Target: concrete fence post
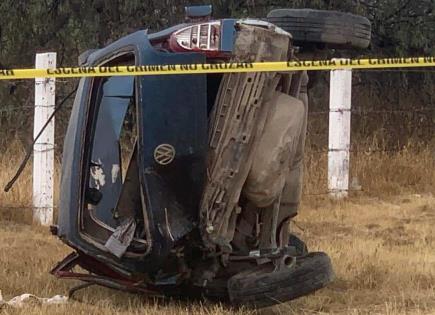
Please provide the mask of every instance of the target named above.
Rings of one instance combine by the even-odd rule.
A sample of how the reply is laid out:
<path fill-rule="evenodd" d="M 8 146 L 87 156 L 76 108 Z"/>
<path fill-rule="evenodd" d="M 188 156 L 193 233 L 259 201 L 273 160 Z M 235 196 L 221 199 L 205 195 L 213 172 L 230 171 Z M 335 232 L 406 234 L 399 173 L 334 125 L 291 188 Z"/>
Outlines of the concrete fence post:
<path fill-rule="evenodd" d="M 53 200 L 54 172 L 54 120 L 53 118 L 45 130 L 34 146 L 33 159 L 33 222 L 42 225 L 47 226 L 53 224 Z M 35 78 L 35 99 L 34 122 L 34 138 L 38 134 L 45 123 L 53 112 L 55 107 L 55 78 Z M 56 68 L 56 53 L 41 53 L 36 55 L 35 68 Z"/>
<path fill-rule="evenodd" d="M 351 99 L 352 77 L 352 70 L 332 70 L 330 74 L 330 102 L 329 125 L 329 139 L 328 162 L 328 187 L 330 195 L 335 198 L 342 198 L 348 196 L 349 184 L 350 135 L 351 117 Z"/>

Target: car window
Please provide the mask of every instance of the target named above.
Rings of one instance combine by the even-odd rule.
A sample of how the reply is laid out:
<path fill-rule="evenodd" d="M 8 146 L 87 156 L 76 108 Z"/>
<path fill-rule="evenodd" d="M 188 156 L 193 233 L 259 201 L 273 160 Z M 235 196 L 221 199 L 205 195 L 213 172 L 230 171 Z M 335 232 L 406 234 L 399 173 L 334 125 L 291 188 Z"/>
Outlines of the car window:
<path fill-rule="evenodd" d="M 134 92 L 134 76 L 115 76 L 113 77 L 106 77 L 95 80 L 92 93 L 94 102 L 91 106 L 95 106 L 93 121 L 94 126 L 92 135 L 89 171 L 89 189 L 95 199 L 88 202 L 88 208 L 97 220 L 115 228 L 119 223 L 116 219 L 115 209 L 120 195 L 124 179 L 134 147 L 137 134 L 136 121 L 136 110 Z M 129 60 L 124 57 L 121 65 L 130 65 L 135 63 L 133 58 Z"/>

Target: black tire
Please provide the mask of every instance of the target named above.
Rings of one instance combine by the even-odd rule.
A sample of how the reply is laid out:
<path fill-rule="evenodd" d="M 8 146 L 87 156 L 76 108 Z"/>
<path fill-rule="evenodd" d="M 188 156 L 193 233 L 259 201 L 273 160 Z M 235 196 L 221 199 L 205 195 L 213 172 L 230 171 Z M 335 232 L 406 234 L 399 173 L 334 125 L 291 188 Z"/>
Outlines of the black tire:
<path fill-rule="evenodd" d="M 266 307 L 285 302 L 311 293 L 324 287 L 333 280 L 334 275 L 330 258 L 325 253 L 319 252 L 313 252 L 301 258 L 297 258 L 296 265 L 285 270 L 273 271 L 271 264 L 266 265 L 261 265 L 256 268 L 242 272 L 234 276 L 229 280 L 228 285 L 229 296 L 232 304 L 238 306 L 252 306 L 257 308 Z"/>
<path fill-rule="evenodd" d="M 272 23 L 288 32 L 292 34 L 295 44 L 303 46 L 304 43 L 316 43 L 325 44 L 331 48 L 366 48 L 369 46 L 371 37 L 371 23 L 366 17 L 335 11 L 305 9 L 277 9 L 271 11 L 267 16 L 267 21 Z"/>

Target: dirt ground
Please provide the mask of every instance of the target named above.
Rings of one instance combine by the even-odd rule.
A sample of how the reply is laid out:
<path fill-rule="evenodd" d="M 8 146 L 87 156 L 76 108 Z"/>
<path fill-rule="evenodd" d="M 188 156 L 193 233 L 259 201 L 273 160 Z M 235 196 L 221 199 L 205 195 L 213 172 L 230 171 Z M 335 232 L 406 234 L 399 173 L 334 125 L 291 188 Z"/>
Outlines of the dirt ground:
<path fill-rule="evenodd" d="M 123 293 L 103 288 L 88 288 L 77 294 L 78 301 L 72 301 L 66 305 L 56 306 L 27 306 L 21 309 L 4 308 L 0 313 L 5 314 L 151 314 L 264 314 L 435 314 L 435 206 L 435 196 L 428 194 L 413 194 L 397 197 L 375 198 L 361 197 L 342 202 L 332 202 L 324 197 L 306 201 L 293 229 L 298 235 L 307 240 L 310 250 L 323 250 L 331 255 L 337 277 L 332 285 L 312 295 L 278 306 L 258 311 L 246 310 L 235 310 L 223 305 L 154 300 L 141 296 Z M 21 223 L 24 216 L 10 211 L 24 211 L 18 209 L 10 210 L 0 209 L 0 218 L 9 218 L 0 222 L 0 288 L 6 300 L 23 293 L 30 293 L 43 297 L 50 297 L 57 294 L 65 294 L 74 282 L 54 279 L 48 272 L 53 265 L 71 251 L 45 230 Z"/>

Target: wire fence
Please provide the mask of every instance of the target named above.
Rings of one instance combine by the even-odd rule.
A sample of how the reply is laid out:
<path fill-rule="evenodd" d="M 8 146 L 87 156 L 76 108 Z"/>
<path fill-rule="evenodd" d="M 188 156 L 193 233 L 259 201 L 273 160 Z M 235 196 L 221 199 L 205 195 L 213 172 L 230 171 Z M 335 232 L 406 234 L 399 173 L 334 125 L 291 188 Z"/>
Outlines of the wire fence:
<path fill-rule="evenodd" d="M 377 110 L 366 110 L 356 109 L 346 110 L 348 111 L 355 115 L 359 115 L 380 114 L 401 114 L 418 113 L 435 112 L 435 107 L 433 108 L 417 108 L 402 110 L 387 109 Z M 329 111 L 325 110 L 326 111 L 319 111 L 309 112 L 308 114 L 309 116 L 320 115 L 328 114 L 331 112 L 344 112 L 345 110 L 333 110 Z"/>
<path fill-rule="evenodd" d="M 369 158 L 378 154 L 399 154 L 406 151 L 407 147 L 402 138 L 413 137 L 421 144 L 434 146 L 430 142 L 435 132 L 435 103 L 431 102 L 426 103 L 406 104 L 407 108 L 391 108 L 392 103 L 388 102 L 382 106 L 372 105 L 368 109 L 365 105 L 357 99 L 352 102 L 353 108 L 346 111 L 352 114 L 351 137 L 351 146 L 349 152 L 352 156 L 359 155 Z M 21 137 L 32 138 L 31 126 L 33 122 L 33 97 L 30 96 L 23 104 L 0 104 L 0 145 L 3 149 L 3 155 L 11 138 L 15 137 L 17 133 L 21 133 Z M 331 111 L 322 106 L 311 106 L 308 115 L 308 128 L 306 153 L 306 162 L 315 164 L 317 160 L 322 160 L 322 168 L 326 171 L 327 156 L 331 151 L 328 147 L 328 115 L 332 112 L 346 112 L 342 110 Z M 56 117 L 55 147 L 49 149 L 56 151 L 56 160 L 60 161 L 65 131 L 69 114 L 68 110 L 72 105 L 72 99 L 66 106 L 67 111 L 60 120 Z M 322 184 L 315 188 L 311 185 L 310 189 L 305 189 L 302 195 L 305 199 L 330 196 L 326 183 L 326 177 L 322 175 Z M 14 205 L 4 203 L 0 205 L 0 210 L 8 210 L 20 212 L 30 212 L 34 207 L 28 204 Z M 68 81 L 56 80 L 56 83 L 62 83 L 56 96 L 57 100 L 63 99 L 69 90 L 66 86 Z M 356 189 L 350 188 L 349 193 L 365 193 L 365 185 Z M 424 130 L 425 137 L 415 137 L 414 130 Z M 379 129 L 383 129 L 383 138 L 371 141 L 376 138 Z M 17 160 L 17 166 L 20 161 L 19 156 L 9 157 Z M 403 72 L 401 69 L 393 72 Z M 31 198 L 25 200 L 31 203 Z M 30 128 L 22 127 L 27 124 Z M 414 72 L 412 69 L 406 72 Z"/>
<path fill-rule="evenodd" d="M 313 111 L 308 113 L 309 116 L 322 115 L 328 114 L 331 112 L 339 112 L 350 111 L 352 114 L 357 115 L 380 114 L 399 114 L 420 113 L 435 112 L 435 107 L 433 108 L 418 108 L 402 110 L 396 110 L 392 109 L 386 110 L 387 109 L 379 110 L 362 110 L 358 109 L 344 110 L 335 110 Z M 6 106 L 0 107 L 0 114 L 5 113 L 20 112 L 24 109 L 34 109 L 35 105 Z M 58 98 L 63 98 L 61 94 Z"/>
<path fill-rule="evenodd" d="M 331 149 L 328 149 L 327 141 L 328 137 L 328 128 L 327 126 L 329 110 L 317 110 L 310 111 L 308 115 L 309 125 L 307 139 L 306 158 L 310 164 L 313 159 L 320 159 L 320 156 L 325 162 Z M 387 115 L 387 119 L 391 115 L 412 115 L 421 114 L 425 115 L 428 121 L 428 128 L 434 129 L 435 125 L 430 125 L 430 117 L 435 112 L 435 108 L 425 107 L 410 109 L 371 109 L 367 110 L 355 109 L 350 110 L 356 121 L 362 117 L 369 120 L 374 115 Z M 408 148 L 404 145 L 398 145 L 388 147 L 377 144 L 364 145 L 358 141 L 354 140 L 348 152 L 353 155 L 360 155 L 367 157 L 378 154 L 396 154 L 405 152 Z M 303 197 L 317 197 L 328 196 L 331 192 L 327 190 L 326 183 L 325 183 L 314 192 L 313 189 L 303 192 Z M 64 133 L 57 133 L 55 139 L 55 146 L 49 149 L 56 152 L 58 162 L 61 158 L 61 152 L 63 145 Z M 33 106 L 14 106 L 4 107 L 0 112 L 0 122 L 3 113 L 10 113 L 19 112 L 33 108 Z M 10 210 L 17 209 L 29 210 L 34 208 L 31 205 L 7 206 L 2 205 L 1 208 Z M 311 120 L 314 118 L 322 120 L 324 125 L 318 130 L 310 130 L 310 127 L 320 127 Z M 358 128 L 358 124 L 352 124 L 352 133 L 357 134 L 361 132 Z M 348 193 L 363 193 L 365 189 L 361 188 L 355 190 L 351 188 Z M 421 123 L 415 121 L 416 127 L 422 128 Z M 317 139 L 321 139 L 320 144 L 315 143 Z M 361 135 L 359 135 L 358 139 L 361 139 Z"/>
<path fill-rule="evenodd" d="M 327 138 L 328 135 L 327 130 L 328 115 L 334 112 L 338 112 L 342 113 L 346 111 L 350 112 L 356 121 L 352 124 L 352 134 L 360 134 L 359 140 L 362 137 L 370 138 L 370 133 L 374 133 L 375 130 L 365 130 L 365 136 L 359 129 L 358 122 L 365 120 L 369 121 L 373 118 L 383 121 L 392 119 L 386 115 L 401 115 L 410 117 L 413 116 L 413 119 L 407 121 L 414 129 L 425 130 L 428 135 L 435 134 L 435 106 L 431 107 L 426 107 L 407 109 L 361 109 L 339 110 L 319 110 L 309 111 L 308 116 L 309 123 L 308 134 L 309 139 Z M 0 140 L 8 143 L 9 137 L 13 136 L 15 131 L 24 129 L 20 123 L 24 120 L 15 119 L 24 114 L 30 122 L 33 118 L 33 110 L 35 105 L 4 105 L 0 107 L 0 120 L 6 128 L 0 129 Z M 397 152 L 403 150 L 402 146 L 377 148 L 370 148 L 362 149 L 360 144 L 354 143 L 350 149 L 350 152 L 371 154 L 377 152 Z M 62 146 L 61 143 L 64 137 L 64 126 L 57 126 L 62 130 L 56 133 L 55 141 L 58 148 Z M 319 146 L 323 147 L 327 145 L 324 140 L 321 145 L 313 145 L 309 148 L 310 152 L 327 153 L 329 149 L 318 149 Z M 322 118 L 322 124 L 309 121 L 317 117 Z M 403 127 L 397 126 L 402 133 L 406 132 Z M 56 99 L 62 99 L 64 95 L 57 95 Z M 72 100 L 70 106 L 66 106 L 67 110 L 71 108 Z M 383 115 L 383 119 L 378 118 Z"/>

